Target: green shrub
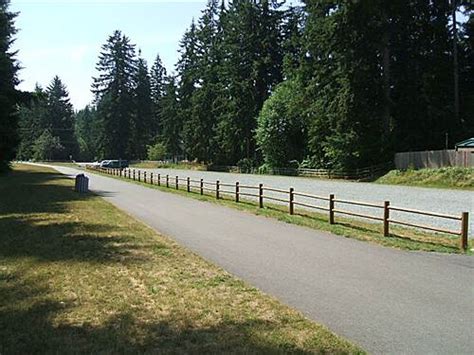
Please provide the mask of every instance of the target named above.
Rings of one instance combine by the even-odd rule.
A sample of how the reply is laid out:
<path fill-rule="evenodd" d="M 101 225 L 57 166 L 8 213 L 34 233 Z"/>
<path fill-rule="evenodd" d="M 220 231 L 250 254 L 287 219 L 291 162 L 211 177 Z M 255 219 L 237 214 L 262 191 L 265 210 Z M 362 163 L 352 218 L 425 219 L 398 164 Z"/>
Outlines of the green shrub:
<path fill-rule="evenodd" d="M 165 159 L 167 152 L 166 145 L 161 142 L 155 143 L 157 144 L 147 146 L 147 152 L 148 160 L 155 161 L 161 160 Z"/>

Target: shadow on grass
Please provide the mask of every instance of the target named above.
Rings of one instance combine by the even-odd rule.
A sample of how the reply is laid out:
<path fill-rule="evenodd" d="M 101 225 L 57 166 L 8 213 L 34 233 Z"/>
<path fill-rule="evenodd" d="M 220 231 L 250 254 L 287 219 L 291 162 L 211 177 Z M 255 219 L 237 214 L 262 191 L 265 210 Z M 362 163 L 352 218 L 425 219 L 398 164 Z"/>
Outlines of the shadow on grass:
<path fill-rule="evenodd" d="M 143 317 L 130 311 L 113 314 L 104 319 L 96 315 L 83 316 L 71 322 L 68 314 L 74 314 L 81 305 L 76 299 L 66 299 L 59 301 L 53 296 L 47 286 L 47 280 L 38 280 L 25 279 L 20 275 L 0 273 L 0 329 L 0 353 L 107 353 L 217 353 L 266 354 L 290 353 L 309 354 L 309 352 L 289 343 L 285 338 L 279 339 L 277 334 L 282 324 L 269 320 L 254 319 L 240 321 L 230 320 L 224 317 L 214 326 L 194 326 L 187 319 L 186 311 L 177 311 L 166 314 L 155 320 L 143 321 Z M 102 321 L 97 325 L 97 316 Z"/>
<path fill-rule="evenodd" d="M 73 188 L 68 184 L 60 184 L 61 181 L 69 180 L 63 175 L 52 173 L 47 173 L 34 170 L 30 172 L 22 171 L 13 171 L 6 176 L 0 177 L 0 193 L 2 197 L 0 200 L 0 216 L 12 213 L 24 213 L 53 212 L 65 212 L 62 203 L 74 200 L 84 200 L 92 196 L 89 194 L 77 194 L 73 192 Z"/>
<path fill-rule="evenodd" d="M 117 226 L 102 224 L 90 224 L 78 222 L 46 223 L 47 219 L 35 218 L 21 219 L 13 217 L 0 218 L 0 230 L 7 231 L 0 240 L 0 258 L 32 257 L 42 261 L 65 261 L 69 260 L 79 262 L 143 262 L 143 255 L 139 259 L 132 251 L 137 248 L 130 244 L 134 237 L 130 235 L 118 235 L 104 236 L 110 231 L 117 231 Z"/>
<path fill-rule="evenodd" d="M 0 193 L 2 197 L 0 204 L 0 258 L 32 257 L 44 261 L 57 261 L 66 260 L 96 262 L 131 261 L 134 248 L 129 242 L 133 240 L 133 236 L 129 236 L 120 231 L 118 226 L 110 224 L 87 223 L 78 219 L 77 215 L 71 213 L 68 203 L 76 201 L 85 201 L 94 197 L 94 194 L 79 194 L 73 191 L 71 180 L 62 175 L 34 170 L 29 171 L 15 170 L 7 176 L 0 179 Z M 80 204 L 73 207 L 80 209 Z"/>

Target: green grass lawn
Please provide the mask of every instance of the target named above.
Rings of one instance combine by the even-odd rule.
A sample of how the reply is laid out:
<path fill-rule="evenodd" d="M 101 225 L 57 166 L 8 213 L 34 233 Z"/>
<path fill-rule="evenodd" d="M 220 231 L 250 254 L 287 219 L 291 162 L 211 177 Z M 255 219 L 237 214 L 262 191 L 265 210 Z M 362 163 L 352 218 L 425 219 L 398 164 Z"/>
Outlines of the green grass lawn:
<path fill-rule="evenodd" d="M 449 168 L 430 169 L 410 170 L 403 171 L 401 170 L 393 170 L 378 179 L 376 182 L 382 184 L 390 184 L 414 186 L 427 187 L 442 188 L 459 189 L 474 190 L 474 168 L 449 167 Z"/>
<path fill-rule="evenodd" d="M 173 353 L 362 353 L 360 349 L 270 297 L 253 288 L 152 230 L 93 194 L 78 195 L 72 191 L 73 181 L 47 168 L 17 164 L 11 173 L 0 178 L 0 354 L 21 353 L 123 353 L 150 352 Z"/>
<path fill-rule="evenodd" d="M 449 253 L 460 253 L 460 237 L 441 233 L 434 233 L 391 225 L 390 230 L 390 237 L 384 237 L 382 231 L 382 222 L 368 223 L 359 219 L 347 218 L 336 215 L 336 224 L 332 225 L 328 223 L 328 215 L 324 213 L 313 212 L 295 206 L 295 215 L 289 215 L 287 206 L 265 202 L 263 208 L 258 208 L 258 202 L 242 199 L 237 204 L 234 200 L 234 196 L 221 193 L 221 198 L 217 200 L 214 192 L 206 192 L 201 196 L 197 189 L 192 189 L 191 193 L 186 193 L 184 185 L 176 191 L 174 179 L 170 179 L 169 188 L 163 186 L 164 182 L 159 186 L 132 180 L 127 178 L 128 182 L 133 183 L 167 192 L 174 193 L 204 201 L 223 205 L 266 217 L 277 219 L 281 221 L 331 233 L 345 237 L 405 250 L 416 250 Z M 111 178 L 126 179 L 111 175 L 106 175 Z M 467 254 L 472 254 L 468 246 Z M 89 172 L 100 173 L 102 172 L 89 170 Z"/>

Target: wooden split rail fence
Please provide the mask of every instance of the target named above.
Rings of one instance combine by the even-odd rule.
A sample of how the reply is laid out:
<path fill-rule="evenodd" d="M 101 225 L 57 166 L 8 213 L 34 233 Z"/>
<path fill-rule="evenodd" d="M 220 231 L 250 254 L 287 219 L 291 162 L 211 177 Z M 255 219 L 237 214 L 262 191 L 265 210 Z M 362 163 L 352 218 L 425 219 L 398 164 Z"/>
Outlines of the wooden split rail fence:
<path fill-rule="evenodd" d="M 266 187 L 262 183 L 257 186 L 247 185 L 222 183 L 218 180 L 214 182 L 209 182 L 202 179 L 198 180 L 176 176 L 162 175 L 163 174 L 130 169 L 113 169 L 87 166 L 87 169 L 99 171 L 107 174 L 126 178 L 141 182 L 160 186 L 173 187 L 177 190 L 184 187 L 187 192 L 198 192 L 203 195 L 207 192 L 214 194 L 217 200 L 223 195 L 233 196 L 236 202 L 240 201 L 240 196 L 257 198 L 260 209 L 264 207 L 264 200 L 268 200 L 288 204 L 288 211 L 292 216 L 295 212 L 295 207 L 299 206 L 327 212 L 329 224 L 335 224 L 335 215 L 339 214 L 353 216 L 383 222 L 383 236 L 390 237 L 390 225 L 395 224 L 458 236 L 460 237 L 460 249 L 467 250 L 468 244 L 468 238 L 469 212 L 463 212 L 458 216 L 391 206 L 390 201 L 385 201 L 381 204 L 341 199 L 336 199 L 335 195 L 323 196 L 306 193 L 296 192 L 292 187 L 287 190 Z M 455 231 L 437 227 L 407 222 L 391 218 L 391 211 L 395 211 L 410 214 L 415 214 L 432 217 L 460 221 L 460 229 Z M 352 205 L 369 208 L 380 211 L 379 215 L 359 213 L 340 208 L 335 205 Z M 315 204 L 301 201 L 301 198 L 319 203 Z M 269 195 L 264 192 L 270 192 L 274 195 Z M 281 197 L 274 197 L 277 193 Z"/>

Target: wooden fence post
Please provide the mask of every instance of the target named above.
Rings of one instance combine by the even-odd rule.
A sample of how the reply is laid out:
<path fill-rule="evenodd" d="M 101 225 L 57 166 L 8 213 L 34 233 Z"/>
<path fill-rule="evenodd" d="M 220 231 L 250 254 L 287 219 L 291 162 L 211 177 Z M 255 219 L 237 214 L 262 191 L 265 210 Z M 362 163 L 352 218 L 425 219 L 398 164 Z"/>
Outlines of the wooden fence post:
<path fill-rule="evenodd" d="M 179 178 L 177 175 L 175 178 L 175 187 L 177 191 L 179 188 Z"/>
<path fill-rule="evenodd" d="M 203 184 L 203 179 L 200 179 L 200 194 L 203 195 L 203 188 L 204 182 Z"/>
<path fill-rule="evenodd" d="M 141 170 L 138 170 L 138 181 L 141 182 Z"/>
<path fill-rule="evenodd" d="M 389 210 L 390 202 L 388 201 L 384 201 L 384 207 L 383 226 L 383 231 L 384 237 L 389 237 L 389 224 L 390 208 Z"/>
<path fill-rule="evenodd" d="M 468 212 L 464 212 L 462 213 L 461 222 L 462 226 L 461 233 L 461 245 L 460 243 L 461 250 L 466 251 L 468 247 L 468 224 L 469 226 L 468 220 L 469 216 Z"/>
<path fill-rule="evenodd" d="M 190 177 L 187 177 L 187 191 L 189 194 L 190 190 Z"/>
<path fill-rule="evenodd" d="M 335 200 L 334 194 L 330 194 L 329 197 L 329 222 L 330 224 L 334 224 L 335 223 L 334 218 L 334 198 Z"/>
<path fill-rule="evenodd" d="M 135 169 L 133 169 L 133 181 L 135 181 Z"/>
<path fill-rule="evenodd" d="M 158 179 L 157 177 L 158 186 L 161 186 L 161 175 L 162 174 L 158 173 Z"/>
<path fill-rule="evenodd" d="M 259 186 L 259 208 L 263 208 L 263 184 L 260 183 Z"/>
<path fill-rule="evenodd" d="M 167 173 L 166 178 L 166 187 L 169 188 L 169 176 Z"/>
<path fill-rule="evenodd" d="M 153 184 L 153 172 L 151 172 L 150 175 L 150 184 L 154 185 Z"/>
<path fill-rule="evenodd" d="M 144 175 L 144 183 L 148 182 L 147 181 L 147 174 L 145 170 Z"/>
<path fill-rule="evenodd" d="M 239 200 L 239 182 L 236 182 L 235 191 L 235 202 L 237 202 L 238 204 Z"/>
<path fill-rule="evenodd" d="M 219 191 L 220 183 L 218 179 L 216 182 L 216 199 L 219 199 Z"/>
<path fill-rule="evenodd" d="M 293 215 L 294 213 L 294 188 L 290 188 L 289 193 L 289 211 L 290 215 Z"/>

